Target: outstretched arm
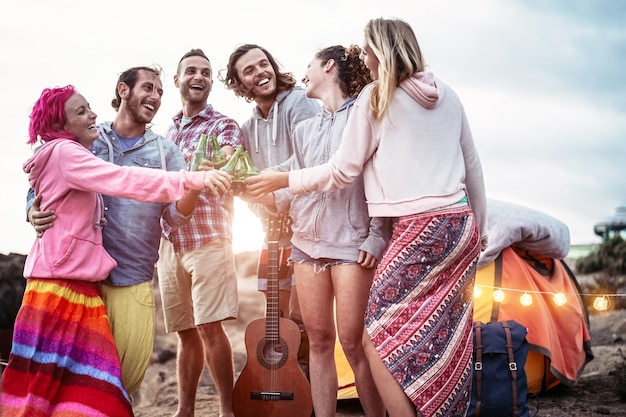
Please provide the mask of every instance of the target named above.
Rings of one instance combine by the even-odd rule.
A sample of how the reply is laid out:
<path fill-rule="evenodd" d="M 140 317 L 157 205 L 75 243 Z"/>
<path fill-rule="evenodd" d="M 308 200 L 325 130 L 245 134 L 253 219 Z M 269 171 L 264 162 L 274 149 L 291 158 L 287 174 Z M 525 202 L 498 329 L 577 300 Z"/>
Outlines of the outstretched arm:
<path fill-rule="evenodd" d="M 258 197 L 289 186 L 289 172 L 262 171 L 260 174 L 249 177 L 244 180 L 244 184 L 246 185 L 246 192 L 254 197 Z"/>

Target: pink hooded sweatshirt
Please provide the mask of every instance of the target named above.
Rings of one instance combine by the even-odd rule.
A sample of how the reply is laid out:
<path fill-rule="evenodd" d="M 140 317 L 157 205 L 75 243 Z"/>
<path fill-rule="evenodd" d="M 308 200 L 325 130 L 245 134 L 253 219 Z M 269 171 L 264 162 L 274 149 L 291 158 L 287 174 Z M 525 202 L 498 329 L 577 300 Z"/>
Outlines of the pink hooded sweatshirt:
<path fill-rule="evenodd" d="M 27 257 L 24 270 L 24 277 L 67 279 L 98 281 L 105 279 L 117 263 L 102 247 L 103 208 L 100 194 L 149 202 L 168 202 L 178 200 L 189 189 L 200 190 L 204 188 L 204 172 L 172 172 L 136 167 L 122 167 L 100 160 L 78 142 L 68 139 L 55 139 L 41 146 L 23 167 L 36 194 L 42 196 L 41 210 L 54 210 L 57 217 L 52 228 L 46 230 L 42 237 L 36 239 Z"/>

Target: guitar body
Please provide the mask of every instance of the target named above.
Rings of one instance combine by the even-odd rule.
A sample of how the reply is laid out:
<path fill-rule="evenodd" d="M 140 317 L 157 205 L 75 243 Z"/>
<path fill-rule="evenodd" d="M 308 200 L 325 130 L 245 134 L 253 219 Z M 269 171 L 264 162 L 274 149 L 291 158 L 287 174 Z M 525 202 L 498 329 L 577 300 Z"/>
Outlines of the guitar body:
<path fill-rule="evenodd" d="M 266 319 L 257 319 L 248 325 L 245 335 L 245 342 L 248 360 L 236 382 L 233 393 L 233 409 L 236 417 L 310 417 L 312 413 L 312 401 L 309 383 L 297 360 L 301 337 L 299 328 L 293 321 L 280 317 L 280 340 L 276 343 L 266 340 Z"/>
<path fill-rule="evenodd" d="M 278 301 L 278 238 L 288 230 L 289 218 L 284 212 L 277 216 L 268 218 L 266 224 L 268 247 L 267 273 L 268 283 L 266 294 L 267 303 L 266 310 L 266 318 L 252 321 L 246 329 L 245 338 L 247 361 L 235 384 L 233 391 L 233 410 L 236 417 L 311 417 L 313 409 L 310 385 L 298 362 L 298 353 L 301 342 L 301 331 L 296 323 L 280 316 Z"/>

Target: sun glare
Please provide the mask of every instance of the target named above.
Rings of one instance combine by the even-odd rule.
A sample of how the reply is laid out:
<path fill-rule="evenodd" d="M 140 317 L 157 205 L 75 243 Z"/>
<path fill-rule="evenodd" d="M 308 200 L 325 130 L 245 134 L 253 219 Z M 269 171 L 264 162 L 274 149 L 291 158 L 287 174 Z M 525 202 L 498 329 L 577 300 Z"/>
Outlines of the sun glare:
<path fill-rule="evenodd" d="M 251 251 L 260 251 L 262 247 L 265 235 L 262 227 L 261 220 L 250 210 L 245 202 L 238 198 L 234 199 L 235 218 L 233 224 L 233 251 L 236 253 Z"/>

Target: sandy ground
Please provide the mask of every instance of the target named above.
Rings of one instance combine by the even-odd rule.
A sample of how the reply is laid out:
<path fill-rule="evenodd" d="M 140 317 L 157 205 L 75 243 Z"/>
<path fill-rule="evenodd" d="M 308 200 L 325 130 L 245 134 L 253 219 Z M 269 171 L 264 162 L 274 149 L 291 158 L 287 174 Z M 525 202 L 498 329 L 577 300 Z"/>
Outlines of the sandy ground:
<path fill-rule="evenodd" d="M 532 416 L 551 417 L 576 417 L 605 415 L 626 417 L 626 403 L 620 401 L 612 391 L 611 385 L 613 380 L 609 373 L 621 359 L 618 352 L 619 347 L 626 355 L 626 310 L 591 315 L 590 319 L 594 358 L 586 367 L 584 372 L 575 387 L 568 387 L 561 385 L 538 397 L 529 398 L 528 403 Z M 159 417 L 172 416 L 175 412 L 177 404 L 176 362 L 171 353 L 176 351 L 177 340 L 175 335 L 164 333 L 158 290 L 155 286 L 155 294 L 157 298 L 157 330 L 154 359 L 136 396 L 134 411 L 137 417 Z M 240 275 L 239 283 L 240 299 L 240 314 L 237 320 L 226 322 L 224 326 L 232 343 L 236 376 L 240 373 L 246 362 L 246 350 L 243 337 L 247 326 L 250 321 L 264 316 L 265 301 L 261 293 L 256 290 L 256 278 L 252 275 Z M 196 416 L 218 416 L 218 405 L 215 389 L 209 373 L 205 369 L 198 391 L 196 405 Z M 337 407 L 337 417 L 355 416 L 365 416 L 357 400 L 340 400 Z M 249 273 L 249 265 L 243 272 Z M 162 360 L 169 356 L 170 360 Z"/>

